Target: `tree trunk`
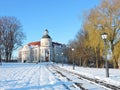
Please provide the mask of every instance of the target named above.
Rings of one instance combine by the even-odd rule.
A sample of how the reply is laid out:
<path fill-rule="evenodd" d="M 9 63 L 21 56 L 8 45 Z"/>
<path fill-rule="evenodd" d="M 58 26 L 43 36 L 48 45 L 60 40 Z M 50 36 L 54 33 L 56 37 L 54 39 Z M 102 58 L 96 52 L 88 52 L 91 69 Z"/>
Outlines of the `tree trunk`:
<path fill-rule="evenodd" d="M 0 65 L 2 65 L 1 53 L 0 56 Z"/>
<path fill-rule="evenodd" d="M 10 51 L 9 54 L 9 60 L 11 60 L 12 55 L 12 51 Z"/>
<path fill-rule="evenodd" d="M 98 68 L 98 62 L 97 53 L 96 56 L 96 68 Z"/>
<path fill-rule="evenodd" d="M 5 55 L 6 59 L 6 62 L 10 61 L 8 60 L 9 58 L 9 54 L 7 50 Z"/>
<path fill-rule="evenodd" d="M 114 68 L 119 68 L 118 63 L 118 62 L 115 58 L 114 60 L 115 64 L 114 62 Z"/>

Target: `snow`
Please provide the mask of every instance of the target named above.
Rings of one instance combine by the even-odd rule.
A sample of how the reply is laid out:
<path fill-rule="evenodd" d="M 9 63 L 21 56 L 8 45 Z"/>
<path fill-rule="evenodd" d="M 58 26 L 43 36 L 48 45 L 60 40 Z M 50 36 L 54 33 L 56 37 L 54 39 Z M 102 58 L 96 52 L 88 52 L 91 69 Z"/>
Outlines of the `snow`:
<path fill-rule="evenodd" d="M 50 70 L 46 67 L 51 63 L 43 63 L 39 64 L 31 63 L 3 63 L 2 67 L 1 65 L 0 68 L 0 90 L 70 90 L 65 87 L 66 86 L 68 86 L 69 87 L 75 83 L 73 81 L 79 82 L 82 83 L 86 83 L 82 85 L 88 88 L 88 90 L 96 90 L 96 88 L 100 90 L 102 90 L 101 89 L 101 87 L 96 85 L 96 86 L 90 84 L 89 82 L 87 83 L 81 80 L 78 80 L 78 78 L 73 76 L 73 77 L 68 74 L 69 73 L 64 73 L 64 75 L 74 80 L 72 81 L 73 82 L 68 81 L 64 78 L 63 77 L 53 73 L 55 73 L 55 72 Z M 72 70 L 72 66 L 70 65 L 64 65 L 63 68 L 61 64 L 55 64 L 62 68 L 84 75 L 91 78 L 96 78 L 106 82 L 111 83 L 111 84 L 120 86 L 120 70 L 118 69 L 110 69 L 110 78 L 106 78 L 105 75 L 105 69 L 88 68 L 80 67 L 75 67 L 75 70 Z M 76 90 L 80 90 L 77 88 L 76 86 Z M 106 89 L 102 89 L 103 90 L 105 90 Z M 72 88 L 71 90 L 73 90 Z"/>
<path fill-rule="evenodd" d="M 64 90 L 66 89 L 62 86 L 62 82 L 59 82 L 45 66 L 45 64 L 41 65 L 43 64 L 24 64 L 20 63 L 22 64 L 18 64 L 14 63 L 16 64 L 10 63 L 12 64 L 8 63 L 10 64 L 4 64 L 1 66 L 0 67 L 0 90 L 32 90 L 30 89 L 37 90 Z"/>
<path fill-rule="evenodd" d="M 104 81 L 112 85 L 119 86 L 120 88 L 120 69 L 111 69 L 110 67 L 109 72 L 109 78 L 106 77 L 106 73 L 105 68 L 95 68 L 81 67 L 76 66 L 74 71 L 73 69 L 72 71 L 73 67 L 72 65 L 64 65 L 64 67 L 61 66 L 63 65 L 59 64 L 57 65 L 59 66 L 65 69 L 75 72 L 87 77 L 99 79 L 99 80 Z"/>

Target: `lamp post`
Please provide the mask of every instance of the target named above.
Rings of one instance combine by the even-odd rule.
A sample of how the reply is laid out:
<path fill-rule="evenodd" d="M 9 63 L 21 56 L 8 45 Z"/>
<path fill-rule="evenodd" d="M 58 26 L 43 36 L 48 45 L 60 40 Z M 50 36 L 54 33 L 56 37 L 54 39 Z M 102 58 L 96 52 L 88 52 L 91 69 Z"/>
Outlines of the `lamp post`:
<path fill-rule="evenodd" d="M 2 61 L 0 57 L 0 65 L 2 65 Z"/>
<path fill-rule="evenodd" d="M 64 62 L 63 58 L 64 59 L 63 55 L 64 53 L 62 51 L 62 68 L 63 66 L 63 60 Z"/>
<path fill-rule="evenodd" d="M 106 77 L 109 77 L 109 71 L 107 58 L 106 47 L 106 45 L 107 33 L 104 32 L 102 35 L 102 39 L 104 40 L 105 50 L 105 56 L 106 64 L 105 62 L 106 73 Z"/>
<path fill-rule="evenodd" d="M 75 49 L 73 47 L 72 49 L 72 53 L 73 65 L 73 71 L 75 69 L 75 65 L 74 60 L 73 53 Z"/>
<path fill-rule="evenodd" d="M 39 48 L 39 61 L 37 61 L 41 63 L 40 52 L 40 45 Z"/>
<path fill-rule="evenodd" d="M 58 65 L 58 52 L 56 55 L 56 62 Z"/>

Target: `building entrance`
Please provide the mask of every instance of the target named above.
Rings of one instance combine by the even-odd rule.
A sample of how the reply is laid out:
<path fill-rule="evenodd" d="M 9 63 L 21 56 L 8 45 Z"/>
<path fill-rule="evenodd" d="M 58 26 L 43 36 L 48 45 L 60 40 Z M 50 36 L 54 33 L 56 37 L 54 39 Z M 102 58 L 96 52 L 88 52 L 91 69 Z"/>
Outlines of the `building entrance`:
<path fill-rule="evenodd" d="M 46 50 L 45 55 L 45 61 L 47 61 L 48 63 L 49 59 L 49 52 L 50 51 Z"/>

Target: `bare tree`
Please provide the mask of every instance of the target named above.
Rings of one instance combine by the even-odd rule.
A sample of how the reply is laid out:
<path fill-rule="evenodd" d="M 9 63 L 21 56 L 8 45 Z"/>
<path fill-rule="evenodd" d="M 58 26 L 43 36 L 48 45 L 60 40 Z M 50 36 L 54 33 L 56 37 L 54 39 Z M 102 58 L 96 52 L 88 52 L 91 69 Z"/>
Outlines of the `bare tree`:
<path fill-rule="evenodd" d="M 2 28 L 2 34 L 3 40 L 2 45 L 4 46 L 4 50 L 6 59 L 6 61 L 10 60 L 12 55 L 13 50 L 17 49 L 20 45 L 21 46 L 25 37 L 24 33 L 22 31 L 22 27 L 19 21 L 14 17 L 5 17 L 7 16 L 3 17 L 0 18 L 1 24 L 0 28 Z"/>
<path fill-rule="evenodd" d="M 89 66 L 90 56 L 93 60 L 94 54 L 93 48 L 89 47 L 86 43 L 86 42 L 88 38 L 88 33 L 80 30 L 77 34 L 75 39 L 69 42 L 69 48 L 71 49 L 68 49 L 69 51 L 68 55 L 69 53 L 68 57 L 69 55 L 69 62 L 72 62 L 72 57 L 71 48 L 74 47 L 75 51 L 74 49 L 74 53 L 73 56 L 75 60 L 75 64 L 82 66 L 86 66 L 84 67 Z"/>
<path fill-rule="evenodd" d="M 2 64 L 2 58 L 1 60 L 2 52 L 2 30 L 0 26 L 0 64 Z M 0 25 L 1 27 L 1 23 L 0 21 Z"/>

